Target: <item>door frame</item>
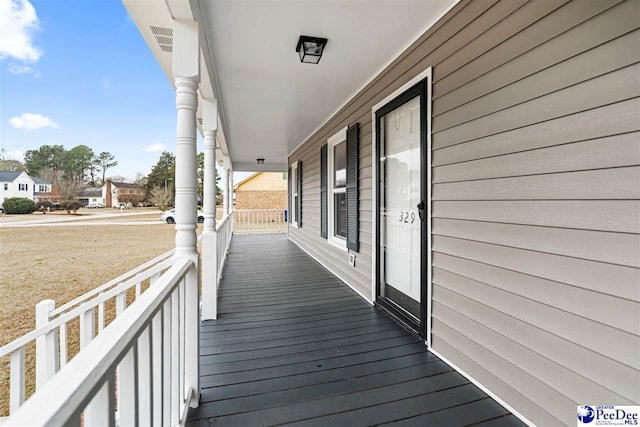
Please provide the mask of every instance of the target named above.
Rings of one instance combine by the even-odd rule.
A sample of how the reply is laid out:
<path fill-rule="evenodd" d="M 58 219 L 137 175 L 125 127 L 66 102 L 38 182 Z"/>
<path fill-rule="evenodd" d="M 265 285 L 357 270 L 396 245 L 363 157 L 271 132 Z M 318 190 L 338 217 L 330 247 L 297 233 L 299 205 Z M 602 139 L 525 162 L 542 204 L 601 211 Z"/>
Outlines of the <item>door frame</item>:
<path fill-rule="evenodd" d="M 432 115 L 431 111 L 432 85 L 432 67 L 429 67 L 396 90 L 377 104 L 372 107 L 372 196 L 373 200 L 372 217 L 373 232 L 371 298 L 375 303 L 383 307 L 402 322 L 415 329 L 415 322 L 411 322 L 404 316 L 378 299 L 379 263 L 378 254 L 380 239 L 380 230 L 379 217 L 380 201 L 378 196 L 379 186 L 379 175 L 376 112 L 399 97 L 408 90 L 424 81 L 426 86 L 426 98 L 420 107 L 426 107 L 426 141 L 421 141 L 421 146 L 424 150 L 421 162 L 423 172 L 422 185 L 422 196 L 425 203 L 425 219 L 422 224 L 425 229 L 422 234 L 426 236 L 421 245 L 422 256 L 421 274 L 423 278 L 423 283 L 421 287 L 421 315 L 424 319 L 424 324 L 416 330 L 425 340 L 426 345 L 431 348 L 432 312 L 432 240 L 431 227 L 432 221 L 431 202 L 432 176 L 431 163 L 432 150 L 431 131 Z"/>

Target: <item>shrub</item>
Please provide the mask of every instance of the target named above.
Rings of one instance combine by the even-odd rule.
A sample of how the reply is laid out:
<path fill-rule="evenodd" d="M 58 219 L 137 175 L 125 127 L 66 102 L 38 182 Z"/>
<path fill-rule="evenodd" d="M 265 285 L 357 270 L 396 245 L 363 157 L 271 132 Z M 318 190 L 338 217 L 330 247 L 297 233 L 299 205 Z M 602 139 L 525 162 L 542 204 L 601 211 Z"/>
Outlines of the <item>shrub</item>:
<path fill-rule="evenodd" d="M 26 198 L 8 198 L 3 202 L 3 206 L 5 213 L 10 214 L 28 214 L 33 213 L 36 209 L 34 201 Z"/>
<path fill-rule="evenodd" d="M 76 201 L 69 201 L 64 205 L 67 212 L 69 214 L 73 211 L 74 214 L 76 214 L 77 210 L 82 207 L 82 204 Z"/>
<path fill-rule="evenodd" d="M 52 204 L 50 201 L 44 200 L 45 201 L 40 201 L 36 203 L 35 207 L 37 211 L 41 212 L 44 214 L 51 208 Z"/>

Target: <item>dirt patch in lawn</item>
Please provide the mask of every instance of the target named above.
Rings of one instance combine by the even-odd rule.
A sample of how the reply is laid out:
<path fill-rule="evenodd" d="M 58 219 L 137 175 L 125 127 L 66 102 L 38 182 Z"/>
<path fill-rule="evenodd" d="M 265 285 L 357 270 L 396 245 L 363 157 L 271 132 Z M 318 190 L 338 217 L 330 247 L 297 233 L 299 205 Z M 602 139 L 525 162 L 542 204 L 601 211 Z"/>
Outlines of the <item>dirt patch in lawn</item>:
<path fill-rule="evenodd" d="M 109 280 L 173 248 L 175 235 L 174 227 L 161 223 L 150 225 L 120 225 L 115 224 L 90 226 L 77 224 L 71 226 L 4 228 L 0 230 L 0 251 L 2 258 L 0 265 L 0 347 L 33 329 L 35 325 L 35 305 L 43 299 L 54 299 L 59 306 Z M 0 359 L 0 416 L 8 415 L 9 357 Z M 33 355 L 27 354 L 27 371 L 28 385 L 33 381 L 34 362 Z"/>

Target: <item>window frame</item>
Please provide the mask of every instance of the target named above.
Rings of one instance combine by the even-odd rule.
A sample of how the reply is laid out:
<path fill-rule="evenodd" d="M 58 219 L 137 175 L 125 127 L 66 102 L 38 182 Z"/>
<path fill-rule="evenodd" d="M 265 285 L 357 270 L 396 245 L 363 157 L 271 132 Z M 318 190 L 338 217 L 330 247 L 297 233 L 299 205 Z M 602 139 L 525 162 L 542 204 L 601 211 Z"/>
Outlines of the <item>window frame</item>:
<path fill-rule="evenodd" d="M 18 191 L 28 191 L 28 184 L 26 183 L 18 183 Z"/>
<path fill-rule="evenodd" d="M 343 251 L 348 252 L 346 237 L 337 236 L 335 233 L 336 227 L 335 194 L 345 194 L 346 200 L 346 185 L 337 189 L 334 188 L 335 175 L 334 150 L 337 145 L 344 142 L 346 151 L 347 130 L 349 128 L 345 126 L 327 140 L 327 204 L 327 242 Z M 347 213 L 347 221 L 348 219 L 348 211 Z"/>
<path fill-rule="evenodd" d="M 300 228 L 299 225 L 299 211 L 298 213 L 299 202 L 296 198 L 300 195 L 299 183 L 297 178 L 298 174 L 299 161 L 297 160 L 290 165 L 290 172 L 288 175 L 290 179 L 289 182 L 290 206 L 290 210 L 289 214 L 290 220 L 290 224 L 296 228 Z M 294 186 L 296 190 L 294 193 Z"/>

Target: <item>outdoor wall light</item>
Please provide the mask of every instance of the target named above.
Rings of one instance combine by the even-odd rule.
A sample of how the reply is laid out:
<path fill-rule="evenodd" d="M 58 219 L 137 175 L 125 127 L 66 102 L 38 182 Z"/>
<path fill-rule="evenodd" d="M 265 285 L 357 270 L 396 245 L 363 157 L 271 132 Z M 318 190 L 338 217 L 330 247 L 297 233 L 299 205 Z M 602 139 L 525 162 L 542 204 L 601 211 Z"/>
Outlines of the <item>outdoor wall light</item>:
<path fill-rule="evenodd" d="M 264 164 L 264 160 L 266 159 L 262 158 L 257 158 L 256 161 L 257 159 L 257 163 L 258 165 L 262 165 Z"/>
<path fill-rule="evenodd" d="M 313 37 L 301 35 L 297 43 L 296 52 L 298 52 L 301 62 L 305 63 L 318 64 L 322 56 L 325 47 L 328 39 L 324 38 Z"/>

